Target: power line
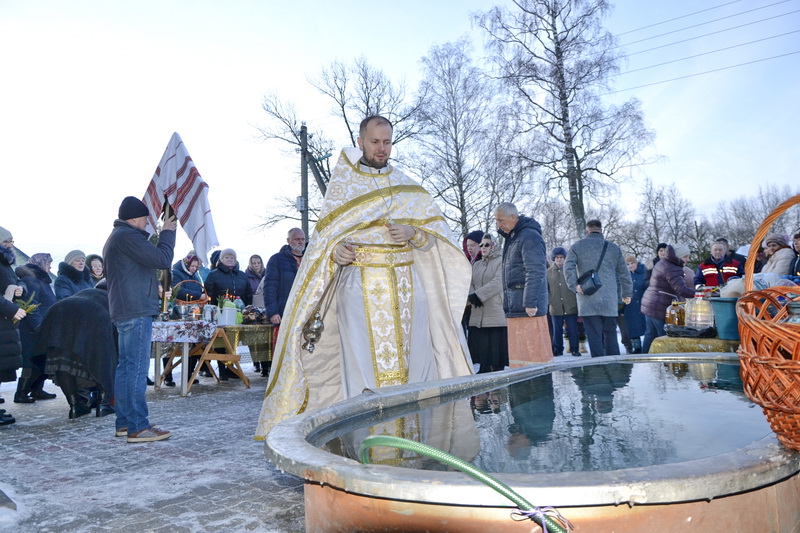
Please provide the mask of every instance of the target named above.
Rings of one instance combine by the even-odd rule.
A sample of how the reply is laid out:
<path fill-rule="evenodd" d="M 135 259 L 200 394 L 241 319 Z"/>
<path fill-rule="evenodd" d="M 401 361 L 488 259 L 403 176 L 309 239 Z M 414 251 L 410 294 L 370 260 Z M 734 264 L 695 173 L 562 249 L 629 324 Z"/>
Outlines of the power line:
<path fill-rule="evenodd" d="M 777 5 L 791 1 L 792 0 L 782 0 L 771 4 L 744 11 L 723 17 L 681 28 L 664 33 L 645 38 L 622 45 L 617 46 L 617 48 L 634 44 L 654 39 L 686 30 L 706 25 L 723 20 L 749 13 L 768 8 Z M 763 20 L 769 20 L 768 18 Z"/>
<path fill-rule="evenodd" d="M 675 45 L 722 33 L 745 27 L 770 20 L 783 17 L 792 14 L 800 12 L 800 10 L 797 10 L 775 16 L 766 18 L 740 25 L 693 37 L 651 48 L 627 54 L 628 57 Z"/>
<path fill-rule="evenodd" d="M 699 57 L 748 45 L 773 39 L 800 32 L 800 30 L 795 30 L 781 34 L 763 38 L 714 50 L 693 55 L 660 63 L 626 71 L 619 74 L 618 76 L 620 76 L 665 65 Z"/>
<path fill-rule="evenodd" d="M 735 0 L 730 2 L 698 11 L 677 17 L 659 22 L 624 32 L 617 34 L 619 36 L 625 35 L 646 29 L 664 24 L 671 22 L 716 9 L 740 2 L 742 0 Z"/>
<path fill-rule="evenodd" d="M 800 50 L 796 51 L 751 61 L 701 72 L 651 83 L 608 92 L 603 95 L 608 95 L 661 84 L 679 80 L 703 75 L 748 65 L 774 59 L 788 56 L 800 53 Z"/>

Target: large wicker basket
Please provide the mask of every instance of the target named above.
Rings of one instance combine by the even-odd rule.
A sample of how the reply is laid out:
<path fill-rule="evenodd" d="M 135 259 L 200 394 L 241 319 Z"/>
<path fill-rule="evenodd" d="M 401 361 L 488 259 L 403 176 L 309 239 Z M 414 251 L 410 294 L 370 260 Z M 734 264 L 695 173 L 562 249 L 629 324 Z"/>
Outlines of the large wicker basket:
<path fill-rule="evenodd" d="M 788 313 L 787 302 L 800 301 L 800 287 L 775 287 L 753 291 L 753 273 L 757 250 L 776 219 L 790 207 L 800 203 L 800 194 L 782 203 L 763 221 L 754 237 L 745 267 L 745 293 L 736 304 L 741 342 L 739 353 L 744 390 L 748 397 L 762 408 L 773 430 L 782 444 L 791 449 L 800 451 L 800 325 L 782 322 Z"/>

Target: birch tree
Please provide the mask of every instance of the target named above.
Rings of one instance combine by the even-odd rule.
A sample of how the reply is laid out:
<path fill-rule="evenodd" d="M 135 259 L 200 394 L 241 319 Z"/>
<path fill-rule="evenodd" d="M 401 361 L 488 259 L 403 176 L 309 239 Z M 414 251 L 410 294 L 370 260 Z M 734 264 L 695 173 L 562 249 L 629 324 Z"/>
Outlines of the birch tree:
<path fill-rule="evenodd" d="M 599 200 L 606 192 L 605 185 L 620 181 L 630 168 L 647 162 L 638 154 L 652 139 L 652 133 L 645 128 L 639 101 L 632 99 L 619 106 L 604 105 L 599 95 L 607 90 L 609 77 L 617 72 L 620 58 L 614 37 L 604 30 L 599 22 L 611 6 L 606 0 L 513 0 L 513 8 L 496 7 L 476 17 L 477 22 L 489 34 L 488 46 L 498 70 L 498 75 L 515 93 L 522 127 L 520 134 L 527 138 L 526 150 L 517 155 L 534 166 L 546 169 L 552 187 L 568 199 L 576 235 L 581 236 L 585 226 L 585 203 L 587 195 Z"/>

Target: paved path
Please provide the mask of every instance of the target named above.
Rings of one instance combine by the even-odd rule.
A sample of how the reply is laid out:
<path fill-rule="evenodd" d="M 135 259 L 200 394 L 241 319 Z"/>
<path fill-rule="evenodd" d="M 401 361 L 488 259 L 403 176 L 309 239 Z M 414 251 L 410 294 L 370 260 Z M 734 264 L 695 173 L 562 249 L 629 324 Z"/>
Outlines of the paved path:
<path fill-rule="evenodd" d="M 69 408 L 60 390 L 48 381 L 45 389 L 58 394 L 58 399 L 26 404 L 12 403 L 16 383 L 3 383 L 0 392 L 7 402 L 1 405 L 15 416 L 18 423 L 0 427 L 0 446 L 2 461 L 0 472 L 0 530 L 18 533 L 131 531 L 196 532 L 214 531 L 295 532 L 305 531 L 302 483 L 298 478 L 278 472 L 263 456 L 263 444 L 252 440 L 267 380 L 253 371 L 251 363 L 242 364 L 253 385 L 248 391 L 238 379 L 218 384 L 211 378 L 204 378 L 192 388 L 190 397 L 180 398 L 178 387 L 147 391 L 151 422 L 172 432 L 172 437 L 166 441 L 132 444 L 114 436 L 114 415 L 98 418 L 91 414 L 72 421 L 67 418 Z M 16 511 L 3 506 L 3 493 L 18 506 Z"/>

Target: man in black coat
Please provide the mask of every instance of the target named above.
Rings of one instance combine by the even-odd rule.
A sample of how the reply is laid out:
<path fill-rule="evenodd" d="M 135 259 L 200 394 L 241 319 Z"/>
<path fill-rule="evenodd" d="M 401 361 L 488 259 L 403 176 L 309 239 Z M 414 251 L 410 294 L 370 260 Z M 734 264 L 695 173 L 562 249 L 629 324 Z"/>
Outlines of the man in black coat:
<path fill-rule="evenodd" d="M 498 228 L 498 233 L 505 238 L 503 253 L 504 310 L 508 320 L 509 344 L 509 359 L 512 367 L 521 362 L 544 362 L 552 360 L 552 348 L 546 316 L 548 309 L 548 293 L 546 273 L 546 248 L 541 232 L 541 225 L 532 218 L 520 215 L 515 205 L 507 202 L 499 204 L 495 211 L 495 218 Z"/>
<path fill-rule="evenodd" d="M 280 251 L 272 256 L 267 263 L 265 276 L 261 283 L 264 297 L 264 304 L 266 315 L 274 326 L 273 339 L 277 338 L 278 327 L 281 322 L 285 307 L 305 249 L 306 237 L 302 229 L 293 227 L 287 234 L 287 244 L 281 247 Z M 270 363 L 266 362 L 262 372 L 262 376 L 267 376 L 270 369 Z"/>

